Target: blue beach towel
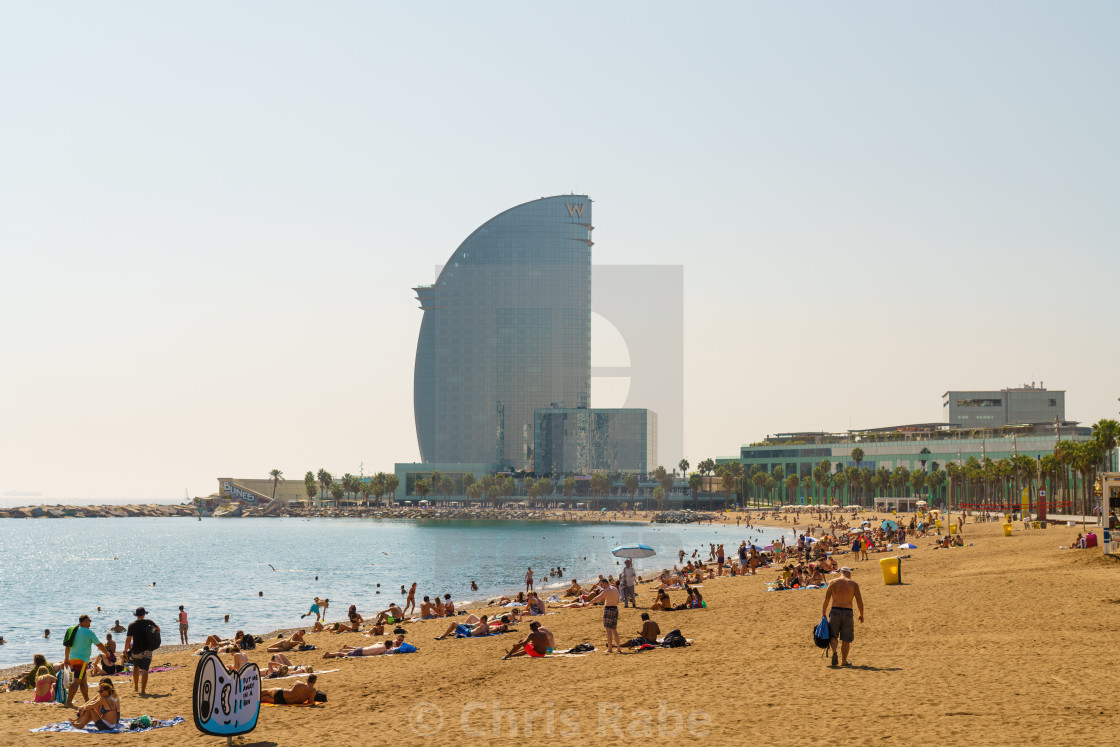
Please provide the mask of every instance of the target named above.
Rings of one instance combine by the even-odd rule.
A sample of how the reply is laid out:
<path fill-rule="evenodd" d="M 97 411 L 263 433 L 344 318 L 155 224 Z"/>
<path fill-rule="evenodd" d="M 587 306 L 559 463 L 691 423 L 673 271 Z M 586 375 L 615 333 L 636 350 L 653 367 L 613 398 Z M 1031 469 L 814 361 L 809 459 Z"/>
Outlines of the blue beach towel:
<path fill-rule="evenodd" d="M 830 643 L 830 631 L 828 621 L 826 617 L 822 616 L 821 620 L 814 629 L 813 634 L 813 641 L 816 646 L 823 649 L 828 648 Z"/>
<path fill-rule="evenodd" d="M 81 729 L 73 727 L 70 723 L 65 721 L 46 725 L 29 731 L 34 733 L 39 732 L 51 732 L 85 734 L 117 734 L 125 732 L 132 732 L 136 733 L 150 731 L 154 729 L 169 727 L 185 723 L 184 717 L 176 717 L 169 720 L 157 720 L 153 719 L 150 727 L 132 730 L 128 728 L 134 719 L 123 719 L 111 729 L 100 731 L 91 724 Z"/>

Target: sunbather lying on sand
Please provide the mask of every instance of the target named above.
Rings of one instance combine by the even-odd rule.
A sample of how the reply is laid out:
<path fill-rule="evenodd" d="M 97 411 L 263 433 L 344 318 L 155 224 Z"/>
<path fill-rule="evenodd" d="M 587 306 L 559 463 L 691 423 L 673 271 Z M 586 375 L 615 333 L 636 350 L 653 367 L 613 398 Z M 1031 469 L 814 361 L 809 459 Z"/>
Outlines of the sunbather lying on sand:
<path fill-rule="evenodd" d="M 296 631 L 290 638 L 278 641 L 267 648 L 268 652 L 281 652 L 291 650 L 305 644 L 303 631 Z"/>
<path fill-rule="evenodd" d="M 362 647 L 344 647 L 341 651 L 333 653 L 324 653 L 323 658 L 362 657 L 384 655 L 402 643 L 404 639 L 404 635 L 399 635 L 396 639 L 388 639 L 382 642 Z"/>
<path fill-rule="evenodd" d="M 508 630 L 508 617 L 504 616 L 499 623 L 489 623 L 486 614 L 479 618 L 476 624 L 469 623 L 472 616 L 467 617 L 468 622 L 462 623 L 452 623 L 442 635 L 436 637 L 436 640 L 441 640 L 453 635 L 457 637 L 483 637 L 491 634 Z"/>
<path fill-rule="evenodd" d="M 307 683 L 297 682 L 290 688 L 274 688 L 261 690 L 261 702 L 279 705 L 296 705 L 304 703 L 313 703 L 317 692 L 314 686 L 317 680 L 317 676 L 313 674 L 307 677 Z"/>
<path fill-rule="evenodd" d="M 314 671 L 312 667 L 308 665 L 294 665 L 283 653 L 279 653 L 272 656 L 265 670 L 262 671 L 262 676 L 267 677 L 282 677 L 290 674 L 305 673 L 310 673 Z"/>

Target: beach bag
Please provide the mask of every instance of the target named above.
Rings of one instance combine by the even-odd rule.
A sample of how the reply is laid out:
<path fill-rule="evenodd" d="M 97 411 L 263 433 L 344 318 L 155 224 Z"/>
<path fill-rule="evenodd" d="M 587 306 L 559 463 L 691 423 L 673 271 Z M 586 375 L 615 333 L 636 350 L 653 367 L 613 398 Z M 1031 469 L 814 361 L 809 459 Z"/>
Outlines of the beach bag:
<path fill-rule="evenodd" d="M 55 691 L 55 700 L 59 703 L 65 704 L 68 690 L 72 680 L 72 674 L 67 666 L 63 666 L 57 673 L 57 683 Z"/>
<path fill-rule="evenodd" d="M 663 638 L 661 645 L 663 647 L 671 648 L 687 646 L 687 641 L 678 629 L 675 629 L 666 634 Z"/>
<path fill-rule="evenodd" d="M 159 629 L 153 621 L 145 619 L 138 621 L 137 633 L 133 636 L 132 649 L 135 651 L 153 651 L 157 649 L 161 646 L 161 637 Z"/>
<path fill-rule="evenodd" d="M 79 626 L 74 626 L 67 629 L 63 639 L 63 645 L 66 647 L 72 647 L 76 637 L 76 633 Z"/>
<path fill-rule="evenodd" d="M 256 647 L 256 642 L 253 636 L 249 635 L 244 635 L 240 642 L 240 647 L 243 651 L 246 650 L 254 650 Z"/>
<path fill-rule="evenodd" d="M 813 631 L 813 641 L 816 646 L 823 649 L 828 648 L 830 644 L 830 631 L 828 621 L 826 617 L 822 616 L 821 620 L 816 626 Z"/>

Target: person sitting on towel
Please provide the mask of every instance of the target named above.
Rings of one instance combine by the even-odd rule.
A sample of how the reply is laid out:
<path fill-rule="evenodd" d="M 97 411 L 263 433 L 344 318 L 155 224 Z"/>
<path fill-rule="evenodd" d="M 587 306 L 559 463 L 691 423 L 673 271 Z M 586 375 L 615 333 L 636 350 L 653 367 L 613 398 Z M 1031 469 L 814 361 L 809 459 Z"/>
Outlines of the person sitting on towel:
<path fill-rule="evenodd" d="M 304 633 L 302 630 L 294 632 L 290 638 L 278 641 L 267 648 L 268 652 L 280 652 L 292 650 L 305 644 L 304 637 Z"/>
<path fill-rule="evenodd" d="M 565 591 L 564 596 L 567 597 L 573 597 L 580 596 L 583 592 L 583 590 L 576 579 L 573 577 L 570 587 Z"/>
<path fill-rule="evenodd" d="M 308 676 L 306 683 L 298 682 L 288 689 L 280 688 L 262 689 L 260 698 L 262 703 L 266 703 L 278 705 L 296 705 L 314 702 L 317 691 L 314 686 L 317 680 L 317 676 L 313 674 Z"/>
<path fill-rule="evenodd" d="M 488 617 L 484 614 L 476 624 L 464 623 L 451 623 L 446 631 L 441 635 L 436 637 L 436 640 L 441 640 L 453 635 L 456 637 L 483 637 L 491 634 L 491 626 L 488 622 Z"/>
<path fill-rule="evenodd" d="M 523 640 L 514 645 L 504 658 L 526 655 L 533 658 L 542 658 L 552 650 L 550 638 L 547 632 L 542 629 L 539 622 L 534 621 L 530 623 L 530 634 Z"/>

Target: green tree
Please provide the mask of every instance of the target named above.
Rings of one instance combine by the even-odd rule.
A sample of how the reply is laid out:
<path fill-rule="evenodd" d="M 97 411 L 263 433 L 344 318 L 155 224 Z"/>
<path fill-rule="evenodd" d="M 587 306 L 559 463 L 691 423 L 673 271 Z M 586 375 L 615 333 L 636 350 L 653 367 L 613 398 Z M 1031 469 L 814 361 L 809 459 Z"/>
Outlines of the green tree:
<path fill-rule="evenodd" d="M 682 458 L 678 464 L 682 477 L 687 476 L 687 473 L 690 466 L 689 462 L 686 458 Z"/>
<path fill-rule="evenodd" d="M 566 498 L 570 498 L 574 493 L 576 482 L 574 478 L 568 475 L 567 477 L 563 478 L 561 484 L 563 493 Z"/>
<path fill-rule="evenodd" d="M 331 486 L 334 481 L 332 475 L 324 469 L 320 468 L 317 474 L 317 480 L 322 490 L 321 497 L 325 497 L 325 491 Z"/>
<path fill-rule="evenodd" d="M 703 479 L 699 473 L 693 472 L 688 477 L 688 482 L 693 500 L 693 509 L 695 510 L 698 505 L 698 493 Z"/>
<path fill-rule="evenodd" d="M 340 482 L 335 481 L 330 484 L 329 489 L 331 495 L 337 504 L 345 493 L 344 488 Z"/>
<path fill-rule="evenodd" d="M 413 490 L 414 494 L 418 495 L 422 498 L 426 498 L 431 489 L 431 485 L 428 479 L 420 478 L 414 482 Z"/>
<path fill-rule="evenodd" d="M 793 500 L 796 500 L 796 495 L 800 482 L 800 477 L 796 474 L 790 474 L 785 481 L 785 486 L 787 493 L 787 495 L 794 496 Z"/>
<path fill-rule="evenodd" d="M 272 501 L 275 501 L 278 485 L 279 482 L 283 480 L 282 471 L 278 469 L 272 469 L 269 474 L 273 482 Z"/>
<path fill-rule="evenodd" d="M 304 480 L 305 492 L 309 500 L 312 500 L 318 492 L 318 487 L 314 473 L 309 470 L 305 475 Z"/>
<path fill-rule="evenodd" d="M 630 497 L 632 504 L 639 486 L 639 477 L 635 474 L 631 473 L 626 475 L 624 479 L 624 486 L 627 493 Z"/>
<path fill-rule="evenodd" d="M 388 473 L 385 475 L 384 484 L 385 492 L 390 498 L 390 504 L 394 501 L 396 492 L 399 486 L 399 479 L 394 473 Z"/>
<path fill-rule="evenodd" d="M 446 500 L 453 492 L 455 487 L 454 482 L 450 477 L 445 475 L 441 477 L 439 484 L 439 490 L 443 495 Z"/>
<path fill-rule="evenodd" d="M 706 458 L 697 465 L 697 469 L 705 476 L 710 475 L 715 471 L 716 463 L 712 458 Z"/>
<path fill-rule="evenodd" d="M 1113 456 L 1120 439 L 1120 422 L 1114 419 L 1103 419 L 1092 425 L 1091 438 L 1099 443 L 1106 459 L 1105 471 L 1113 472 Z"/>
<path fill-rule="evenodd" d="M 476 481 L 470 484 L 467 488 L 467 494 L 472 501 L 477 502 L 482 497 L 483 489 L 482 484 Z"/>
<path fill-rule="evenodd" d="M 855 447 L 851 452 L 851 458 L 855 463 L 857 470 L 863 462 L 865 455 L 865 453 L 863 449 L 859 447 Z"/>
<path fill-rule="evenodd" d="M 373 492 L 372 477 L 368 480 L 359 480 L 357 488 L 363 498 L 364 505 L 368 506 L 369 502 L 369 495 Z"/>
<path fill-rule="evenodd" d="M 663 504 L 665 493 L 664 487 L 659 486 L 654 489 L 653 494 L 653 500 L 658 506 L 660 511 L 663 507 Z"/>
<path fill-rule="evenodd" d="M 471 486 L 475 484 L 476 480 L 475 476 L 471 473 L 467 473 L 463 475 L 461 482 L 463 486 L 464 491 L 466 491 L 468 495 L 470 495 L 469 491 Z"/>
<path fill-rule="evenodd" d="M 536 481 L 535 485 L 538 491 L 538 496 L 548 497 L 552 494 L 554 486 L 549 478 L 542 478 Z"/>

